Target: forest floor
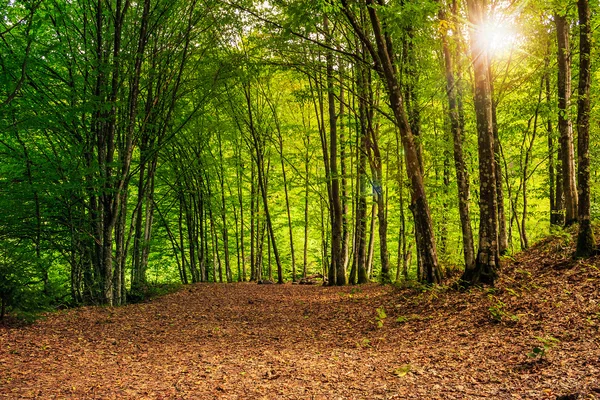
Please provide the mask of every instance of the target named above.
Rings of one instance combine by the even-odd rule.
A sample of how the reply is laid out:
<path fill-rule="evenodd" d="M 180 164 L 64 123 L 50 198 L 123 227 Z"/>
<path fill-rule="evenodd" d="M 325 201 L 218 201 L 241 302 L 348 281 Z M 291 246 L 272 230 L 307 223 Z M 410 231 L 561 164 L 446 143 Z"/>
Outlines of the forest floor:
<path fill-rule="evenodd" d="M 600 257 L 579 261 L 570 260 L 572 246 L 563 239 L 548 240 L 504 263 L 496 288 L 459 292 L 445 288 L 398 288 L 373 284 L 357 287 L 323 287 L 319 286 L 235 284 L 197 284 L 149 302 L 117 308 L 87 307 L 53 313 L 29 326 L 0 327 L 0 398 L 141 399 L 468 399 L 600 399 Z"/>

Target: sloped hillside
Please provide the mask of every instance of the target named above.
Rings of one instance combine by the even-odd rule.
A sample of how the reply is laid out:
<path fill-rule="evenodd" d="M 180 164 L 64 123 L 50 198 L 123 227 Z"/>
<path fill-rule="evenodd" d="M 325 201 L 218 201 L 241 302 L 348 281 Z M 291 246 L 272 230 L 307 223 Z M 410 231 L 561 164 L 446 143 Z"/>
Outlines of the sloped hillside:
<path fill-rule="evenodd" d="M 600 399 L 600 258 L 571 261 L 572 245 L 568 238 L 552 238 L 505 262 L 497 287 L 459 292 L 446 288 L 398 288 L 373 284 L 360 287 L 331 288 L 318 286 L 235 284 L 198 284 L 150 302 L 118 308 L 84 308 L 55 313 L 27 327 L 0 327 L 0 398 L 15 398 L 248 399 L 466 399 L 490 398 L 497 399 Z"/>

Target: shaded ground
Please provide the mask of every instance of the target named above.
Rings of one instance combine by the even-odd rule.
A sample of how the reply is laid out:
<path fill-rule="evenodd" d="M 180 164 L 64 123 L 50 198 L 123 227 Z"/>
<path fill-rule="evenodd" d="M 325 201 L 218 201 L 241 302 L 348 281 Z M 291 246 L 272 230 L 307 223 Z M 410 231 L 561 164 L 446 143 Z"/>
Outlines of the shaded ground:
<path fill-rule="evenodd" d="M 227 285 L 199 284 L 150 302 L 119 308 L 83 308 L 53 314 L 31 326 L 19 328 L 0 327 L 0 398 L 16 398 L 249 399 L 463 399 L 467 398 L 522 399 L 550 399 L 577 393 L 580 399 L 600 398 L 600 258 L 575 263 L 567 258 L 569 243 L 548 240 L 505 266 L 496 290 L 474 290 L 464 293 L 440 289 L 429 290 L 403 289 L 373 285 L 358 287 L 330 288 L 311 286 L 236 284 Z M 543 341 L 550 345 L 543 357 L 529 357 L 535 346 L 543 350 Z"/>

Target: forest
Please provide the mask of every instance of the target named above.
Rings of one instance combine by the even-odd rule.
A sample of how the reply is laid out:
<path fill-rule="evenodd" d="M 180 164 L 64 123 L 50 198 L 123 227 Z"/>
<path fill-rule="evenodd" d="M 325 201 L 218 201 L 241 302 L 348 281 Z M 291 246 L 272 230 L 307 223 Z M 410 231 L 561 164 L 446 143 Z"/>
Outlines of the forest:
<path fill-rule="evenodd" d="M 237 305 L 266 304 L 262 312 L 281 313 L 280 307 L 327 303 L 350 315 L 340 297 L 369 310 L 362 320 L 376 334 L 390 328 L 393 315 L 400 330 L 427 324 L 425 305 L 434 301 L 450 315 L 463 307 L 475 307 L 496 323 L 491 330 L 532 322 L 509 308 L 519 298 L 528 312 L 524 291 L 535 301 L 536 279 L 550 280 L 545 268 L 552 270 L 552 290 L 586 299 L 586 311 L 576 317 L 593 321 L 571 334 L 587 344 L 591 359 L 600 349 L 596 334 L 600 323 L 595 222 L 600 215 L 600 155 L 597 145 L 600 134 L 599 2 L 591 0 L 271 0 L 0 0 L 0 321 L 11 329 L 50 311 L 59 319 L 67 309 L 93 326 L 161 302 L 177 323 L 188 313 L 214 314 L 213 301 L 231 318 L 253 318 L 251 310 L 232 311 Z M 542 368 L 559 341 L 557 333 L 539 335 L 526 369 Z M 58 397 L 178 397 L 170 392 L 82 392 L 74 387 Z M 373 397 L 344 384 L 343 398 L 391 398 L 385 391 Z M 391 375 L 419 380 L 416 367 L 399 366 Z M 216 382 L 203 396 L 228 398 L 226 385 Z M 600 383 L 592 378 L 580 395 L 600 395 Z M 272 322 L 266 314 L 249 323 L 258 331 Z M 0 373 L 12 360 L 8 351 L 0 354 Z M 284 344 L 285 328 L 267 330 Z M 110 332 L 116 343 L 135 332 Z M 376 351 L 375 337 L 357 346 Z M 283 398 L 268 390 L 249 397 Z M 339 314 L 323 308 L 322 315 L 336 322 Z M 434 388 L 432 398 L 455 398 Z M 545 394 L 562 398 L 557 385 Z M 581 288 L 564 288 L 578 277 Z M 53 329 L 70 329 L 51 318 Z M 494 388 L 486 396 L 505 398 Z M 476 394 L 467 390 L 455 399 Z M 268 379 L 280 377 L 268 369 Z"/>

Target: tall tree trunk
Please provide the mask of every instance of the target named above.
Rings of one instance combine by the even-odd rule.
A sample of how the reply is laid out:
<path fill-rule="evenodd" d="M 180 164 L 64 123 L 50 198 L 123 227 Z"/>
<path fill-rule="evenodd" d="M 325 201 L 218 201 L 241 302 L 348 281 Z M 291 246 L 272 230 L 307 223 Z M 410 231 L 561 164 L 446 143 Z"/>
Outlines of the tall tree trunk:
<path fill-rule="evenodd" d="M 251 193 L 250 197 L 251 201 L 250 212 L 250 265 L 251 272 L 250 281 L 256 281 L 260 279 L 256 274 L 256 237 L 257 233 L 255 228 L 257 223 L 255 223 L 257 214 L 256 209 L 256 183 L 255 185 L 256 177 L 256 172 L 255 174 L 256 167 L 254 162 L 251 167 Z"/>
<path fill-rule="evenodd" d="M 327 276 L 329 280 L 328 271 L 332 271 L 329 267 L 328 244 L 328 233 L 327 218 L 325 217 L 325 213 L 326 205 L 322 197 L 320 197 L 321 233 L 321 256 L 322 272 L 324 277 Z M 324 278 L 324 283 L 327 283 Z"/>
<path fill-rule="evenodd" d="M 498 240 L 498 245 L 499 255 L 505 255 L 509 248 L 506 220 L 504 202 L 503 180 L 501 162 L 501 145 L 499 137 L 497 118 L 497 103 L 494 97 L 493 76 L 491 66 L 488 59 L 488 69 L 490 89 L 490 95 L 492 99 L 492 121 L 494 153 L 495 166 L 494 171 L 495 175 L 496 193 L 497 200 Z"/>
<path fill-rule="evenodd" d="M 113 305 L 118 306 L 124 304 L 125 300 L 122 296 L 125 283 L 124 277 L 126 266 L 126 259 L 127 253 L 126 251 L 125 240 L 127 216 L 127 192 L 122 193 L 121 205 L 115 226 L 115 246 L 116 250 L 115 255 L 115 261 L 113 275 Z"/>
<path fill-rule="evenodd" d="M 523 210 L 521 224 L 522 250 L 529 248 L 529 240 L 527 235 L 526 226 L 528 208 L 527 186 L 529 178 L 529 164 L 532 156 L 533 148 L 537 134 L 538 120 L 542 100 L 544 85 L 544 76 L 541 79 L 537 105 L 536 106 L 535 113 L 533 119 L 533 125 L 532 134 L 525 153 L 525 158 L 522 170 L 522 184 L 523 188 L 522 192 L 523 204 Z M 524 144 L 527 135 L 524 135 L 523 144 Z"/>
<path fill-rule="evenodd" d="M 494 135 L 492 122 L 492 102 L 485 44 L 480 31 L 484 23 L 484 2 L 480 0 L 467 0 L 469 21 L 473 27 L 470 32 L 472 62 L 474 71 L 474 102 L 477 120 L 479 163 L 480 193 L 480 210 L 479 247 L 474 268 L 465 270 L 461 280 L 468 284 L 493 284 L 496 277 L 499 260 L 496 182 L 494 148 Z"/>
<path fill-rule="evenodd" d="M 369 72 L 363 65 L 357 63 L 357 87 L 359 107 L 359 122 L 357 132 L 357 151 L 356 200 L 355 223 L 355 244 L 353 266 L 358 284 L 363 284 L 369 281 L 367 258 L 366 236 L 367 230 L 367 176 L 366 170 L 368 139 L 369 111 L 369 103 L 370 91 L 368 87 L 370 83 Z M 365 50 L 363 45 L 362 53 L 364 57 Z"/>
<path fill-rule="evenodd" d="M 227 209 L 225 197 L 225 188 L 224 161 L 222 147 L 222 140 L 220 131 L 216 134 L 218 135 L 220 168 L 219 174 L 221 198 L 221 219 L 222 223 L 223 245 L 225 261 L 226 280 L 229 284 L 233 282 L 230 260 L 229 247 L 229 237 L 226 214 L 226 209 Z"/>
<path fill-rule="evenodd" d="M 572 125 L 570 117 L 571 73 L 571 53 L 569 45 L 569 24 L 566 17 L 555 13 L 554 18 L 557 30 L 558 50 L 558 127 L 560 134 L 561 152 L 560 156 L 561 160 L 563 192 L 565 203 L 565 225 L 571 225 L 577 221 L 577 208 L 578 198 L 576 184 L 575 163 Z"/>
<path fill-rule="evenodd" d="M 344 117 L 345 111 L 344 107 L 345 101 L 345 95 L 343 78 L 345 71 L 343 61 L 340 60 L 339 68 L 340 70 L 340 93 L 339 98 L 340 108 L 340 128 L 339 130 L 340 134 L 339 138 L 340 144 L 340 170 L 341 174 L 340 178 L 341 190 L 341 212 L 342 216 L 341 239 L 341 262 L 345 276 L 349 260 L 350 234 L 348 219 L 348 200 L 349 198 L 347 184 L 346 149 L 346 141 Z"/>
<path fill-rule="evenodd" d="M 309 163 L 310 159 L 309 157 L 310 137 L 307 131 L 305 138 L 305 157 L 304 161 L 305 163 L 305 176 L 304 199 L 304 234 L 303 257 L 303 272 L 302 274 L 303 278 L 307 278 L 308 258 L 308 230 L 309 208 Z"/>
<path fill-rule="evenodd" d="M 398 258 L 397 265 L 396 282 L 399 282 L 400 275 L 401 271 L 404 280 L 408 280 L 408 257 L 406 245 L 407 242 L 406 237 L 406 224 L 405 211 L 404 188 L 405 185 L 404 180 L 404 168 L 403 159 L 400 154 L 400 139 L 398 130 L 396 130 L 396 144 L 398 157 L 397 158 L 397 166 L 396 177 L 398 185 L 398 191 L 400 215 L 400 221 L 398 243 Z"/>
<path fill-rule="evenodd" d="M 329 282 L 330 285 L 345 285 L 346 281 L 345 270 L 342 255 L 342 208 L 340 196 L 340 179 L 338 169 L 338 144 L 336 100 L 334 90 L 333 75 L 334 69 L 333 56 L 331 52 L 326 52 L 326 74 L 329 126 L 329 164 L 331 184 L 331 189 L 330 198 L 332 235 L 331 242 L 332 247 L 331 252 L 331 267 L 334 275 L 328 274 L 335 279 Z M 327 40 L 330 41 L 329 23 L 327 17 L 324 18 L 324 28 L 327 33 Z"/>
<path fill-rule="evenodd" d="M 379 146 L 379 126 L 373 126 L 372 112 L 367 112 L 367 153 L 371 170 L 374 200 L 377 204 L 377 212 L 379 236 L 381 272 L 380 281 L 387 284 L 391 281 L 389 273 L 389 255 L 387 245 L 387 223 L 386 212 L 387 208 L 385 204 L 383 174 L 383 163 L 381 153 Z M 369 93 L 368 97 L 371 103 L 367 107 L 373 109 L 373 95 L 370 93 L 371 89 L 371 83 L 370 74 L 367 74 L 366 84 L 368 88 Z"/>
<path fill-rule="evenodd" d="M 223 283 L 223 275 L 222 266 L 220 258 L 218 242 L 218 237 L 217 233 L 215 220 L 210 205 L 209 206 L 209 212 L 211 235 L 212 246 L 213 262 L 213 281 L 216 282 L 217 280 L 217 272 L 218 274 L 218 279 L 219 283 Z M 209 198 L 213 198 L 212 197 L 209 191 Z"/>
<path fill-rule="evenodd" d="M 254 124 L 254 118 L 252 110 L 252 105 L 249 86 L 245 86 L 244 90 L 249 120 L 248 118 L 249 128 L 251 134 L 255 152 L 258 175 L 259 189 L 261 194 L 268 233 L 270 238 L 273 252 L 277 266 L 278 282 L 279 284 L 283 284 L 283 274 L 281 261 L 276 242 L 275 234 L 272 222 L 268 203 L 267 190 L 265 186 L 264 154 L 263 153 L 264 150 L 262 140 L 261 140 Z"/>
<path fill-rule="evenodd" d="M 179 238 L 179 246 L 180 254 L 182 262 L 182 283 L 187 284 L 189 283 L 186 266 L 188 264 L 186 255 L 184 237 L 184 223 L 183 225 L 185 211 L 184 196 L 183 190 L 181 187 L 179 195 L 180 202 L 178 222 Z"/>
<path fill-rule="evenodd" d="M 288 189 L 288 184 L 285 166 L 285 161 L 283 153 L 283 135 L 282 135 L 277 113 L 274 105 L 271 105 L 272 112 L 275 122 L 277 131 L 278 145 L 279 146 L 278 151 L 280 156 L 285 198 L 287 216 L 289 237 L 292 268 L 292 282 L 296 282 L 296 266 L 294 246 L 292 222 Z"/>
<path fill-rule="evenodd" d="M 375 46 L 357 22 L 347 0 L 342 0 L 343 9 L 342 10 L 349 20 L 355 32 L 366 46 L 374 61 L 376 70 L 386 86 L 395 121 L 400 130 L 405 154 L 407 172 L 411 185 L 411 194 L 415 212 L 415 222 L 418 226 L 419 251 L 423 262 L 425 272 L 425 280 L 430 283 L 438 283 L 442 280 L 438 263 L 437 252 L 433 227 L 429 206 L 427 201 L 423 178 L 419 165 L 417 145 L 404 108 L 403 99 L 396 70 L 393 63 L 393 49 L 391 40 L 383 30 L 379 17 L 378 9 L 381 5 L 375 4 L 375 0 L 364 0 L 370 18 L 373 37 L 375 38 Z"/>
<path fill-rule="evenodd" d="M 376 216 L 377 210 L 377 202 L 373 201 L 372 203 L 370 216 L 371 220 L 369 233 L 368 250 L 366 264 L 366 272 L 368 279 L 372 279 L 374 259 L 375 235 Z"/>
<path fill-rule="evenodd" d="M 589 135 L 590 113 L 591 60 L 591 41 L 590 8 L 587 0 L 577 0 L 580 34 L 580 66 L 578 90 L 578 114 L 577 118 L 578 138 L 578 180 L 579 200 L 578 211 L 579 229 L 576 253 L 576 257 L 586 257 L 592 255 L 596 248 L 594 235 L 591 225 L 590 180 L 590 156 L 589 151 L 590 139 Z"/>
<path fill-rule="evenodd" d="M 469 210 L 470 202 L 470 187 L 468 171 L 463 152 L 463 127 L 460 117 L 457 84 L 455 79 L 453 61 L 449 46 L 447 34 L 443 32 L 442 37 L 442 41 L 445 65 L 446 81 L 446 86 L 449 105 L 450 128 L 452 133 L 453 143 L 453 152 L 456 174 L 458 193 L 458 199 L 459 213 L 462 232 L 463 253 L 465 266 L 466 271 L 474 268 L 475 264 L 475 256 L 473 236 Z M 444 13 L 440 13 L 440 20 L 446 19 Z"/>
<path fill-rule="evenodd" d="M 555 148 L 553 126 L 550 112 L 552 108 L 552 96 L 550 86 L 550 76 L 548 71 L 545 75 L 545 83 L 546 105 L 548 110 L 547 125 L 546 124 L 548 151 L 548 166 L 549 188 L 550 212 L 550 222 L 551 226 L 556 225 L 563 225 L 560 221 L 560 210 L 557 206 L 557 178 L 555 162 Z"/>
<path fill-rule="evenodd" d="M 241 172 L 242 168 L 241 159 L 241 145 L 236 141 L 237 158 L 238 162 L 236 166 L 236 173 L 237 191 L 239 206 L 240 223 L 239 226 L 239 247 L 241 255 L 241 260 L 242 272 L 241 281 L 247 281 L 246 261 L 244 233 L 245 229 L 244 209 L 244 205 L 242 193 L 242 182 L 241 180 L 242 176 Z"/>

